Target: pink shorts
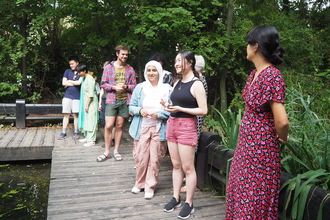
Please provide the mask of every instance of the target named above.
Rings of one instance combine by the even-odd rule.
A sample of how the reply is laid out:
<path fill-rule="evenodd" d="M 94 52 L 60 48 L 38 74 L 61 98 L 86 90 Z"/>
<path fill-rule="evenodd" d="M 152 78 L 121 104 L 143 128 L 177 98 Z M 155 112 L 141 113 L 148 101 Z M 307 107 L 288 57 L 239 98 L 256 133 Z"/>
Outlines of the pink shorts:
<path fill-rule="evenodd" d="M 187 118 L 181 118 L 171 117 L 171 115 L 167 122 L 166 137 L 168 141 L 181 144 L 183 145 L 187 145 L 196 146 L 197 144 L 198 139 L 197 128 L 197 117 Z"/>

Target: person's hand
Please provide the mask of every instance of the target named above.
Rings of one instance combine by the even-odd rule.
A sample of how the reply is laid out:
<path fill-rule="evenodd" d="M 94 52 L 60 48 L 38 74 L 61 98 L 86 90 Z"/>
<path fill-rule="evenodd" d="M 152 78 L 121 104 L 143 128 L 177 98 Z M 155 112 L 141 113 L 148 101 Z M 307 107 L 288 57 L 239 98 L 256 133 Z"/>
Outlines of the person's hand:
<path fill-rule="evenodd" d="M 99 106 L 98 111 L 102 111 L 102 105 L 100 103 Z"/>
<path fill-rule="evenodd" d="M 140 114 L 144 117 L 147 117 L 149 114 L 145 109 L 141 108 L 140 110 Z"/>
<path fill-rule="evenodd" d="M 289 138 L 289 133 L 287 136 L 287 141 L 282 140 L 284 139 L 279 138 L 278 134 L 277 133 L 277 137 L 281 145 L 282 144 L 286 144 L 288 142 Z"/>
<path fill-rule="evenodd" d="M 180 111 L 180 106 L 172 106 L 170 103 L 165 110 L 171 113 L 175 113 Z"/>
<path fill-rule="evenodd" d="M 150 117 L 155 120 L 158 118 L 157 112 L 156 112 L 149 114 Z"/>
<path fill-rule="evenodd" d="M 88 113 L 88 106 L 85 107 L 85 112 Z"/>
<path fill-rule="evenodd" d="M 160 104 L 163 105 L 164 108 L 167 108 L 169 104 L 169 103 L 163 99 L 161 99 Z"/>
<path fill-rule="evenodd" d="M 121 93 L 125 92 L 124 91 L 124 84 L 122 83 L 118 83 L 116 86 L 116 92 Z"/>

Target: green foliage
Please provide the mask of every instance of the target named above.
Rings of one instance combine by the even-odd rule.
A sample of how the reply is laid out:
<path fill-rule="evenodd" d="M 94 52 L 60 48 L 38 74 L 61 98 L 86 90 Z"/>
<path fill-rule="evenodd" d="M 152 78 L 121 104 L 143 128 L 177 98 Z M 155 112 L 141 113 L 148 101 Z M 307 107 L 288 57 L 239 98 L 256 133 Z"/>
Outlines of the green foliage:
<path fill-rule="evenodd" d="M 229 109 L 227 110 L 226 119 L 225 118 L 214 106 L 211 106 L 212 110 L 215 111 L 214 118 L 211 118 L 209 114 L 206 118 L 205 117 L 204 123 L 208 129 L 220 135 L 222 139 L 221 144 L 222 144 L 228 148 L 228 149 L 235 150 L 237 145 L 238 139 L 239 130 L 242 117 L 242 114 L 240 109 L 239 108 L 238 112 L 233 112 Z"/>
<path fill-rule="evenodd" d="M 42 98 L 41 94 L 36 93 L 38 92 L 33 92 L 33 95 L 27 98 L 26 100 L 31 102 L 32 103 L 38 103 L 38 101 Z"/>
<path fill-rule="evenodd" d="M 286 102 L 286 108 L 290 124 L 290 141 L 285 149 L 282 149 L 282 167 L 289 173 L 295 175 L 311 170 L 324 169 L 330 171 L 329 154 L 328 146 L 330 145 L 330 138 L 329 134 L 330 126 L 329 121 L 324 119 L 319 118 L 317 112 L 313 111 L 313 103 L 317 99 L 308 97 L 306 99 L 301 92 L 294 88 L 287 89 Z"/>
<path fill-rule="evenodd" d="M 246 37 L 248 32 L 257 25 L 269 24 L 274 26 L 280 31 L 281 45 L 286 49 L 285 61 L 281 67 L 283 73 L 289 77 L 299 80 L 305 78 L 313 80 L 313 93 L 319 93 L 317 99 L 325 103 L 322 107 L 325 115 L 329 115 L 329 97 L 322 94 L 329 82 L 329 29 L 326 24 L 330 21 L 329 10 L 324 1 L 318 1 L 313 9 L 308 6 L 307 1 L 293 2 L 285 9 L 282 1 L 252 1 L 241 0 L 235 1 L 232 35 L 228 36 L 226 30 L 228 9 L 226 2 L 214 0 L 210 1 L 195 0 L 135 1 L 126 0 L 118 2 L 100 1 L 70 1 L 66 0 L 50 1 L 21 0 L 23 1 L 1 1 L 0 6 L 3 12 L 0 16 L 1 33 L 0 42 L 0 69 L 3 74 L 0 77 L 0 97 L 13 103 L 16 98 L 26 98 L 33 103 L 46 98 L 51 94 L 51 99 L 62 98 L 64 89 L 61 84 L 63 73 L 68 67 L 67 56 L 78 55 L 82 63 L 86 63 L 90 69 L 98 74 L 98 81 L 101 76 L 103 62 L 116 59 L 114 48 L 119 44 L 128 44 L 131 49 L 129 61 L 143 81 L 142 71 L 152 53 L 161 52 L 167 56 L 169 63 L 166 69 L 172 71 L 174 58 L 178 50 L 187 49 L 204 56 L 206 63 L 205 75 L 209 86 L 209 101 L 220 110 L 220 74 L 227 72 L 226 86 L 229 108 L 233 110 L 242 109 L 244 105 L 240 95 L 250 72 L 254 69 L 253 63 L 246 59 Z M 27 59 L 27 79 L 23 79 L 21 72 L 21 62 L 24 55 Z M 26 36 L 23 35 L 22 26 L 24 15 L 26 15 Z M 22 92 L 24 81 L 28 86 L 27 93 Z"/>
<path fill-rule="evenodd" d="M 325 183 L 329 182 L 330 173 L 322 169 L 313 170 L 306 172 L 302 174 L 299 174 L 295 177 L 285 182 L 282 186 L 280 190 L 282 190 L 287 186 L 285 197 L 286 198 L 284 203 L 285 205 L 282 215 L 282 219 L 286 219 L 286 214 L 288 210 L 291 210 L 291 218 L 293 219 L 302 220 L 304 215 L 308 194 L 313 184 L 314 185 L 323 185 L 328 191 L 328 188 Z M 289 203 L 292 198 L 292 207 L 289 207 Z M 319 209 L 322 213 L 322 206 L 320 206 Z M 302 180 L 306 180 L 303 183 Z"/>
<path fill-rule="evenodd" d="M 284 219 L 287 211 L 287 210 L 291 210 L 291 215 L 292 219 L 302 219 L 304 214 L 308 194 L 312 185 L 319 185 L 326 190 L 329 190 L 330 167 L 329 158 L 330 156 L 328 148 L 330 144 L 329 132 L 330 126 L 328 120 L 322 119 L 319 118 L 317 112 L 313 111 L 313 104 L 316 100 L 316 97 L 304 96 L 301 90 L 300 86 L 297 88 L 293 87 L 287 89 L 286 98 L 286 108 L 290 124 L 290 140 L 288 144 L 282 147 L 282 159 L 281 163 L 284 170 L 296 177 L 286 182 L 281 188 L 282 189 L 287 186 L 285 198 L 286 198 L 285 206 L 283 214 Z M 323 204 L 318 208 L 320 209 L 318 219 L 322 219 L 322 210 Z M 292 207 L 289 207 L 289 202 L 292 198 Z M 300 182 L 305 179 L 304 183 Z"/>

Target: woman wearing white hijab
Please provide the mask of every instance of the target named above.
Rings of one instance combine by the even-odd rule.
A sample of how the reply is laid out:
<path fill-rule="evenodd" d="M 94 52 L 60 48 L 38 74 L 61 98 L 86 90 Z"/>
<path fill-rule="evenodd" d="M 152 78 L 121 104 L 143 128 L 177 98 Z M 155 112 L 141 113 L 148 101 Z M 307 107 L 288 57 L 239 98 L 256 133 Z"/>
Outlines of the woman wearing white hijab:
<path fill-rule="evenodd" d="M 160 63 L 156 61 L 151 61 L 146 64 L 144 75 L 146 81 L 137 85 L 133 92 L 129 108 L 129 110 L 134 116 L 129 129 L 129 133 L 134 140 L 133 156 L 134 156 L 136 164 L 136 181 L 134 186 L 131 191 L 134 194 L 139 193 L 144 187 L 145 195 L 145 199 L 149 199 L 153 198 L 155 189 L 158 182 L 158 175 L 161 162 L 166 152 L 166 123 L 170 113 L 168 113 L 160 103 L 162 99 L 170 102 L 171 87 L 167 84 L 163 84 L 163 71 Z"/>

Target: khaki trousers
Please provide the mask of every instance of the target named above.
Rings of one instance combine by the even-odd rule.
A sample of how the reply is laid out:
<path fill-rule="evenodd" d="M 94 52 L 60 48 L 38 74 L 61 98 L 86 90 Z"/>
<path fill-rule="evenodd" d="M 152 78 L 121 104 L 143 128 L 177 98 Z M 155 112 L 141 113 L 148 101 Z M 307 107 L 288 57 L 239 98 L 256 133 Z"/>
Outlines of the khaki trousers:
<path fill-rule="evenodd" d="M 156 126 L 151 127 L 141 127 L 139 140 L 134 140 L 133 156 L 134 156 L 136 168 L 136 178 L 135 187 L 140 189 L 144 188 L 146 193 L 150 193 L 154 191 L 158 182 L 158 178 L 160 166 L 162 159 L 166 153 L 166 141 L 159 141 L 159 132 L 155 132 Z"/>

